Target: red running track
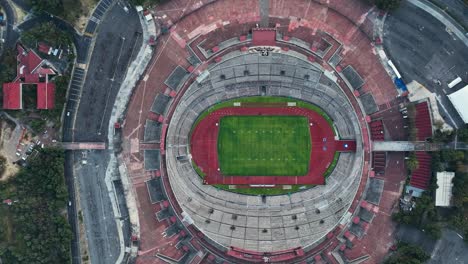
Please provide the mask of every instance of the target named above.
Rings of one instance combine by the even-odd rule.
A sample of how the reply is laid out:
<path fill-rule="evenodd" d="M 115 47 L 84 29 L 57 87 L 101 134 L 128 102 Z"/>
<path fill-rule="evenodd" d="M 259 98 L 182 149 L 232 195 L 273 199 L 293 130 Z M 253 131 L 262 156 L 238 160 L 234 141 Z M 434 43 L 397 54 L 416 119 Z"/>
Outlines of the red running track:
<path fill-rule="evenodd" d="M 192 158 L 195 163 L 205 174 L 204 184 L 222 184 L 239 185 L 262 184 L 278 184 L 293 185 L 297 184 L 306 185 L 315 185 L 324 184 L 325 180 L 323 176 L 333 159 L 335 151 L 355 151 L 355 141 L 345 141 L 349 144 L 349 149 L 343 149 L 340 141 L 335 141 L 334 136 L 334 132 L 326 120 L 318 113 L 308 109 L 297 107 L 228 107 L 222 109 L 216 110 L 200 121 L 193 131 L 190 143 Z M 248 116 L 250 115 L 261 115 L 304 116 L 308 118 L 310 125 L 311 144 L 312 143 L 310 164 L 308 174 L 304 176 L 224 176 L 218 171 L 219 165 L 217 149 L 217 141 L 219 129 L 216 125 L 223 116 Z"/>

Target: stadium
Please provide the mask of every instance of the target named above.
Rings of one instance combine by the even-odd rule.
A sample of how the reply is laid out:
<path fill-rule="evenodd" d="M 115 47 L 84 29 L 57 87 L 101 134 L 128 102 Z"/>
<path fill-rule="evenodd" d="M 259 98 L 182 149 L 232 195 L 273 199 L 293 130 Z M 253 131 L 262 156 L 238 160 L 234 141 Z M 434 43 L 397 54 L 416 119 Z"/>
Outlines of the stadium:
<path fill-rule="evenodd" d="M 312 1 L 303 6 L 303 1 L 297 0 L 287 8 L 274 0 L 270 6 L 254 5 L 253 10 L 228 1 L 208 1 L 200 5 L 192 5 L 183 13 L 164 12 L 168 17 L 159 20 L 171 28 L 155 49 L 155 53 L 130 100 L 123 128 L 125 162 L 133 188 L 138 219 L 132 232 L 138 247 L 137 263 L 337 263 L 338 259 L 356 259 L 366 247 L 379 260 L 388 250 L 385 245 L 352 247 L 372 223 L 378 201 L 364 200 L 373 174 L 369 125 L 372 113 L 396 103 L 397 92 L 372 49 L 373 25 L 370 19 L 378 17 L 378 12 L 368 13 L 368 19 L 360 20 L 370 7 L 358 0 L 352 10 L 338 0 L 326 4 Z M 176 7 L 169 3 L 165 8 L 169 10 Z"/>
<path fill-rule="evenodd" d="M 350 105 L 340 88 L 323 74 L 323 70 L 311 63 L 288 54 L 278 53 L 267 56 L 251 53 L 233 52 L 232 57 L 214 65 L 206 79 L 190 85 L 175 108 L 167 131 L 166 152 L 167 173 L 173 193 L 182 209 L 205 235 L 222 246 L 262 252 L 272 252 L 301 247 L 306 249 L 322 238 L 336 226 L 349 207 L 358 187 L 362 162 L 362 150 L 356 142 L 360 140 L 355 114 L 346 110 Z M 275 187 L 286 192 L 282 195 L 268 196 L 262 192 L 263 187 Z M 326 185 L 324 174 L 333 161 L 335 151 L 341 151 L 336 165 L 327 178 Z M 253 192 L 252 187 L 260 196 L 245 195 Z M 282 63 L 275 65 L 275 61 L 287 61 L 290 65 Z M 336 124 L 336 136 L 330 123 Z M 292 193 L 293 186 L 301 192 Z M 264 69 L 263 75 L 254 69 Z M 234 137 L 234 131 L 241 136 Z M 200 180 L 200 171 L 204 178 Z M 322 110 L 323 117 L 317 110 Z"/>

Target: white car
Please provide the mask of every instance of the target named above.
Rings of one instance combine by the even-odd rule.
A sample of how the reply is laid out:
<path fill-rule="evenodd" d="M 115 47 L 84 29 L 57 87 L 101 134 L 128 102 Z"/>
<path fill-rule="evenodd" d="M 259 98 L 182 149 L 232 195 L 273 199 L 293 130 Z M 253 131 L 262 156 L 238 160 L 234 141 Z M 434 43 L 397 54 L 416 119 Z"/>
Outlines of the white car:
<path fill-rule="evenodd" d="M 66 114 L 68 116 L 70 116 L 70 112 L 68 110 Z"/>

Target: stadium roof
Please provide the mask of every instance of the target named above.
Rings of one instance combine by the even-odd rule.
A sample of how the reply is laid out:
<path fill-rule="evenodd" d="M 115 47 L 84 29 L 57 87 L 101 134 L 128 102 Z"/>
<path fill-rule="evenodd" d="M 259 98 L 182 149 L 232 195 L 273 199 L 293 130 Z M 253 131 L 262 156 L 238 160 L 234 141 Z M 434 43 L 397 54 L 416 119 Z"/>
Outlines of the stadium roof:
<path fill-rule="evenodd" d="M 22 109 L 22 94 L 21 83 L 4 83 L 3 86 L 3 109 Z"/>
<path fill-rule="evenodd" d="M 465 87 L 453 93 L 448 95 L 448 97 L 456 109 L 465 124 L 468 123 L 468 105 L 466 101 L 468 97 L 468 85 L 465 86 Z"/>
<path fill-rule="evenodd" d="M 437 172 L 437 183 L 438 187 L 436 191 L 436 197 L 435 206 L 437 206 L 446 207 L 451 206 L 452 190 L 453 187 L 452 180 L 454 178 L 455 174 L 454 172 L 449 172 L 445 171 L 443 172 Z"/>

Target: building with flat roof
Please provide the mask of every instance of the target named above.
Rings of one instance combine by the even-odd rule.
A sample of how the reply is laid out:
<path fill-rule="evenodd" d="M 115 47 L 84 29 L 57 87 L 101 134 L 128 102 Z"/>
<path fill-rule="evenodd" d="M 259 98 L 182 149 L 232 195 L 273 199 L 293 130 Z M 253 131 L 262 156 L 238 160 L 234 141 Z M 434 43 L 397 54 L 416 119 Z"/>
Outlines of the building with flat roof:
<path fill-rule="evenodd" d="M 466 100 L 468 97 L 468 85 L 465 86 L 465 87 L 453 93 L 448 95 L 448 97 L 464 122 L 465 124 L 468 123 L 468 103 L 467 105 Z"/>
<path fill-rule="evenodd" d="M 436 195 L 435 197 L 436 199 L 435 204 L 436 206 L 445 207 L 450 207 L 451 205 L 452 191 L 453 185 L 452 181 L 455 175 L 455 173 L 453 172 L 449 172 L 446 171 L 442 172 L 437 172 L 437 183 L 438 187 L 436 191 Z"/>

